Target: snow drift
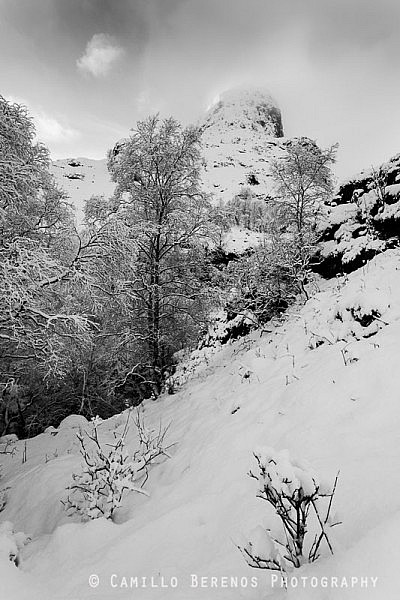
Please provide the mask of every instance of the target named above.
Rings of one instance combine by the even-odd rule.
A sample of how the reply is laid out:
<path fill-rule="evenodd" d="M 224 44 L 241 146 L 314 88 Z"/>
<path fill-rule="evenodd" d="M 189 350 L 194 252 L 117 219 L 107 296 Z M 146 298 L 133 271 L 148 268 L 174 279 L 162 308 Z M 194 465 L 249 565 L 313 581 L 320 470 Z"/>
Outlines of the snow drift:
<path fill-rule="evenodd" d="M 240 599 L 284 598 L 334 600 L 349 596 L 352 600 L 397 599 L 400 589 L 397 572 L 400 519 L 398 466 L 400 458 L 399 352 L 400 318 L 400 250 L 387 250 L 350 275 L 325 282 L 306 304 L 293 307 L 285 319 L 214 350 L 201 361 L 187 362 L 191 375 L 176 394 L 145 402 L 142 414 L 150 426 L 171 422 L 167 441 L 174 444 L 170 458 L 154 466 L 146 486 L 149 496 L 127 495 L 114 522 L 100 518 L 82 524 L 77 517 L 68 518 L 60 502 L 81 461 L 74 420 L 26 442 L 26 462 L 21 461 L 25 442 L 17 441 L 14 455 L 2 456 L 3 474 L 0 487 L 7 488 L 7 501 L 0 520 L 12 522 L 13 531 L 22 532 L 32 540 L 19 550 L 19 567 L 0 556 L 0 565 L 4 598 L 15 600 L 38 598 L 42 600 L 137 598 L 231 600 Z M 256 528 L 270 528 L 273 515 L 256 495 L 258 485 L 246 474 L 254 465 L 254 450 L 268 445 L 312 466 L 324 481 L 331 482 L 340 469 L 334 507 L 342 524 L 332 530 L 333 557 L 326 550 L 315 564 L 301 566 L 283 582 L 274 573 L 249 568 L 235 545 Z M 121 414 L 99 424 L 100 438 L 107 444 L 124 425 L 127 415 Z M 134 451 L 138 442 L 133 428 L 127 437 L 127 449 Z"/>

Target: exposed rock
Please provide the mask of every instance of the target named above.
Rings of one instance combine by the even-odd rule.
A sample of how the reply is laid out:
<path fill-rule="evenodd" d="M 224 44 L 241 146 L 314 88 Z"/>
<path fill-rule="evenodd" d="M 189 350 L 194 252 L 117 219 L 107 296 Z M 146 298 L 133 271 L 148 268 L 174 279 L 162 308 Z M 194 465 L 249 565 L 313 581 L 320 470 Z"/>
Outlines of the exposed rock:
<path fill-rule="evenodd" d="M 335 197 L 326 205 L 326 216 L 321 228 L 321 249 L 315 270 L 326 276 L 333 276 L 338 273 L 354 271 L 378 253 L 399 244 L 400 230 L 400 153 L 375 170 L 367 170 L 341 184 Z"/>
<path fill-rule="evenodd" d="M 86 176 L 82 173 L 68 173 L 63 176 L 69 179 L 78 180 L 83 180 L 85 177 Z"/>
<path fill-rule="evenodd" d="M 261 198 L 271 194 L 268 166 L 270 160 L 284 153 L 283 127 L 280 111 L 276 103 L 266 91 L 258 89 L 234 89 L 223 93 L 209 109 L 200 124 L 203 130 L 203 152 L 205 160 L 205 167 L 203 175 L 203 183 L 206 191 L 213 193 L 216 199 L 227 202 L 240 193 L 242 186 L 250 184 L 253 188 L 253 196 Z"/>

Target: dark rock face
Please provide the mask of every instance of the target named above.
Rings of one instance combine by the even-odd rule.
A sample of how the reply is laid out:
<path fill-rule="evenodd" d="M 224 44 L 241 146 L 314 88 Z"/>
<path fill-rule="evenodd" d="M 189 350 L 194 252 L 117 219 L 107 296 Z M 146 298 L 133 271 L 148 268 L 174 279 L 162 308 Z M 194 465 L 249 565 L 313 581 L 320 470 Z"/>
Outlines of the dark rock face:
<path fill-rule="evenodd" d="M 284 136 L 284 132 L 283 127 L 281 112 L 278 107 L 273 107 L 273 106 L 268 109 L 268 114 L 270 121 L 274 124 L 275 132 L 275 137 L 280 138 Z"/>
<path fill-rule="evenodd" d="M 348 180 L 340 185 L 337 194 L 327 206 L 325 220 L 320 230 L 321 247 L 314 266 L 314 270 L 325 276 L 330 277 L 342 272 L 350 272 L 360 267 L 377 254 L 399 244 L 400 236 L 400 153 L 376 169 L 363 172 L 358 176 Z"/>
<path fill-rule="evenodd" d="M 86 176 L 82 173 L 68 173 L 63 176 L 65 177 L 72 180 L 72 179 L 83 180 L 85 177 Z"/>

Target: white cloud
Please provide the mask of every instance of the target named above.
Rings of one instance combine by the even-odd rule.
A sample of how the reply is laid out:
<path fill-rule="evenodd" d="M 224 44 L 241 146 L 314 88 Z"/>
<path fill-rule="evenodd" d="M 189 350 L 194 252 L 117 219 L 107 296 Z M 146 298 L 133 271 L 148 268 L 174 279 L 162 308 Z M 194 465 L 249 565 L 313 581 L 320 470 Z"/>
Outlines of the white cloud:
<path fill-rule="evenodd" d="M 8 95 L 7 99 L 11 102 L 26 106 L 29 114 L 33 119 L 36 131 L 36 136 L 39 140 L 47 145 L 54 143 L 67 143 L 80 137 L 80 133 L 76 130 L 47 113 L 42 109 L 35 109 L 29 102 L 22 98 Z"/>
<path fill-rule="evenodd" d="M 37 137 L 42 141 L 46 143 L 59 142 L 67 142 L 76 139 L 80 136 L 79 132 L 61 123 L 56 119 L 43 112 L 40 112 L 33 115 L 36 127 Z"/>
<path fill-rule="evenodd" d="M 124 51 L 122 47 L 118 45 L 112 37 L 103 33 L 95 34 L 87 44 L 84 54 L 78 59 L 76 63 L 79 70 L 84 73 L 88 73 L 96 77 L 106 76 L 115 62 L 123 55 Z"/>

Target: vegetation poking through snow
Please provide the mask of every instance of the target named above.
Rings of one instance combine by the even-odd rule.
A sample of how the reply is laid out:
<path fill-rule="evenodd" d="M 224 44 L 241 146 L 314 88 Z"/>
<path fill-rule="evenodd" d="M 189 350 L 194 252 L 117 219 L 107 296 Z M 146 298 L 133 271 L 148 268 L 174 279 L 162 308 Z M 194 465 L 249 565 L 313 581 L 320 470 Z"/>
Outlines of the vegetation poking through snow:
<path fill-rule="evenodd" d="M 171 446 L 165 446 L 165 437 L 169 428 L 160 426 L 158 430 L 148 428 L 145 424 L 142 416 L 138 410 L 134 422 L 139 438 L 139 448 L 131 454 L 126 448 L 126 439 L 129 428 L 131 409 L 129 412 L 122 433 L 118 434 L 114 432 L 115 442 L 111 444 L 103 444 L 99 438 L 99 422 L 97 418 L 92 421 L 92 432 L 85 431 L 77 434 L 83 461 L 83 467 L 81 472 L 73 475 L 73 484 L 67 488 L 69 492 L 66 500 L 62 501 L 70 515 L 77 513 L 85 520 L 94 519 L 101 517 L 112 519 L 116 510 L 120 507 L 125 492 L 133 492 L 148 495 L 143 487 L 148 479 L 150 466 L 160 457 L 170 457 L 168 450 Z"/>
<path fill-rule="evenodd" d="M 250 471 L 249 475 L 258 482 L 257 496 L 272 506 L 281 526 L 281 531 L 266 529 L 260 526 L 254 529 L 248 543 L 238 547 L 251 567 L 286 572 L 317 560 L 320 555 L 322 542 L 326 544 L 333 555 L 333 549 L 328 534 L 328 529 L 338 524 L 331 517 L 332 505 L 338 479 L 338 475 L 331 490 L 322 484 L 309 465 L 302 461 L 292 459 L 287 451 L 278 452 L 271 448 L 264 448 L 254 453 L 257 463 L 258 471 L 254 473 Z"/>
<path fill-rule="evenodd" d="M 27 535 L 21 532 L 16 532 L 12 523 L 8 521 L 5 521 L 0 524 L 0 561 L 9 561 L 14 562 L 17 567 L 20 561 L 20 552 L 25 545 L 29 543 L 30 539 Z"/>

